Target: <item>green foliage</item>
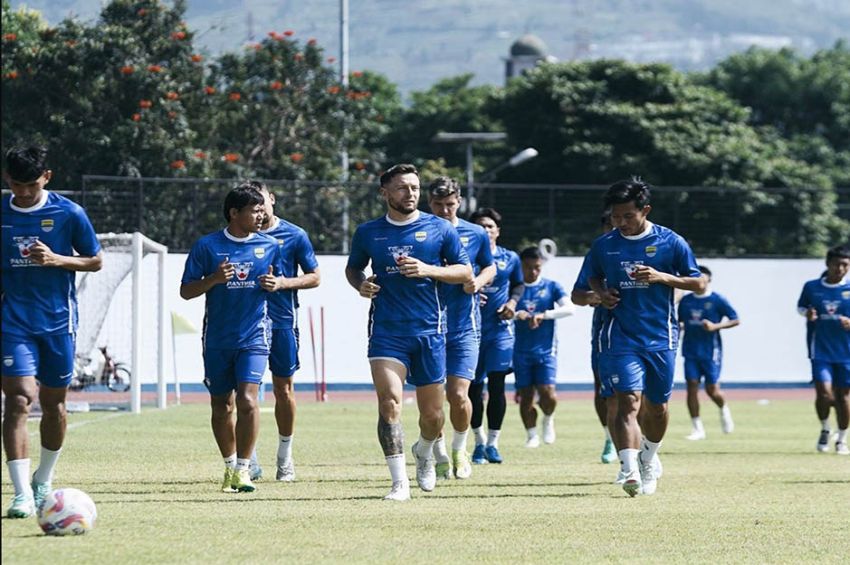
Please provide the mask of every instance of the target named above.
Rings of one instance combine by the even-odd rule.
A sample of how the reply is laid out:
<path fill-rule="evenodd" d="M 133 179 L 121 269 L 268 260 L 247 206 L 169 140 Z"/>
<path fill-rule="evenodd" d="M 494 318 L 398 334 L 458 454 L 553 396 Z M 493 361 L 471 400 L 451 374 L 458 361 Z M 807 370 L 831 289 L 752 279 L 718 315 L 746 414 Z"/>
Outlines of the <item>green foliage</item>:
<path fill-rule="evenodd" d="M 750 111 L 714 88 L 693 83 L 688 77 L 665 65 L 642 65 L 603 60 L 589 62 L 543 65 L 510 83 L 499 112 L 513 145 L 532 145 L 540 151 L 540 156 L 510 175 L 528 182 L 599 184 L 638 174 L 657 186 L 716 186 L 738 191 L 741 215 L 712 211 L 710 196 L 690 198 L 686 193 L 675 205 L 678 214 L 716 225 L 715 240 L 694 242 L 711 253 L 736 254 L 748 249 L 758 249 L 765 253 L 796 254 L 815 254 L 848 234 L 848 224 L 835 219 L 835 199 L 828 176 L 793 156 L 784 140 L 750 124 Z M 761 222 L 765 207 L 787 211 L 779 224 L 766 222 L 755 238 L 741 238 L 731 222 Z M 772 193 L 759 190 L 763 187 L 813 188 L 815 197 Z M 654 217 L 661 222 L 664 212 L 658 209 Z"/>

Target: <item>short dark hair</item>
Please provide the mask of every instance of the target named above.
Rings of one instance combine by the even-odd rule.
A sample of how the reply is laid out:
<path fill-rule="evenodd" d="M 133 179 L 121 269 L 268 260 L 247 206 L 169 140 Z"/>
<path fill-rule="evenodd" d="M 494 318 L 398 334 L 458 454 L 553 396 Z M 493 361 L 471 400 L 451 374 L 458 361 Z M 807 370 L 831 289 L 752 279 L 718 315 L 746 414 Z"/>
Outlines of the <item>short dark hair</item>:
<path fill-rule="evenodd" d="M 419 173 L 416 167 L 411 164 L 396 164 L 385 171 L 380 178 L 380 186 L 382 187 L 387 185 L 394 177 L 406 174 L 415 174 L 418 178 Z"/>
<path fill-rule="evenodd" d="M 461 195 L 461 189 L 459 183 L 455 180 L 447 176 L 437 176 L 429 185 L 428 190 L 430 198 L 444 198 L 453 195 L 457 195 L 459 199 Z"/>
<path fill-rule="evenodd" d="M 607 209 L 616 204 L 624 204 L 632 201 L 639 210 L 650 204 L 651 194 L 651 186 L 646 182 L 637 177 L 633 177 L 629 180 L 622 180 L 615 183 L 610 186 L 607 191 L 604 198 L 604 204 Z"/>
<path fill-rule="evenodd" d="M 842 259 L 850 258 L 850 249 L 846 246 L 840 245 L 829 249 L 826 256 L 826 260 L 827 264 L 831 259 L 837 258 Z"/>
<path fill-rule="evenodd" d="M 712 278 L 712 274 L 711 270 L 707 267 L 702 265 L 698 265 L 698 269 L 702 274 L 706 275 L 710 278 Z"/>
<path fill-rule="evenodd" d="M 532 246 L 526 248 L 522 250 L 519 256 L 520 260 L 524 260 L 528 259 L 535 260 L 542 259 L 543 257 L 538 246 Z"/>
<path fill-rule="evenodd" d="M 12 180 L 23 183 L 28 183 L 34 181 L 43 175 L 49 168 L 47 162 L 47 149 L 42 146 L 35 145 L 31 146 L 12 147 L 5 154 L 5 160 L 6 172 Z"/>
<path fill-rule="evenodd" d="M 243 182 L 240 186 L 248 186 L 252 187 L 257 190 L 261 191 L 265 190 L 266 192 L 270 192 L 266 184 L 258 180 L 248 180 Z"/>
<path fill-rule="evenodd" d="M 231 219 L 229 212 L 232 209 L 242 210 L 245 206 L 254 206 L 258 204 L 264 204 L 264 198 L 258 189 L 250 182 L 245 182 L 231 190 L 225 197 L 223 212 L 225 221 L 229 223 Z"/>
<path fill-rule="evenodd" d="M 602 226 L 611 225 L 611 214 L 612 212 L 610 207 L 606 207 L 600 217 L 600 223 Z"/>
<path fill-rule="evenodd" d="M 473 212 L 470 216 L 468 220 L 474 223 L 478 223 L 478 220 L 482 218 L 489 218 L 493 220 L 497 227 L 501 227 L 502 217 L 495 209 L 491 208 L 481 208 Z"/>

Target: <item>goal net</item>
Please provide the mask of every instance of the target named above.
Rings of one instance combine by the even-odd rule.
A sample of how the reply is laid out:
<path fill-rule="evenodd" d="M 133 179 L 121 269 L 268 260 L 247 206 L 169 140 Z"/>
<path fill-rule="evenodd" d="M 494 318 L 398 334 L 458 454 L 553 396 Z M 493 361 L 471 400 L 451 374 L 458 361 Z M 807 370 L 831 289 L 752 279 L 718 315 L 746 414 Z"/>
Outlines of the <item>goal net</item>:
<path fill-rule="evenodd" d="M 79 308 L 79 325 L 77 333 L 77 380 L 81 377 L 94 378 L 92 385 L 82 389 L 80 399 L 92 398 L 91 403 L 103 398 L 102 404 L 127 407 L 134 412 L 140 412 L 143 399 L 142 388 L 154 388 L 157 407 L 165 408 L 167 404 L 165 377 L 165 318 L 164 275 L 167 247 L 151 240 L 139 232 L 117 234 L 109 233 L 97 235 L 103 249 L 103 265 L 101 271 L 77 273 L 77 297 Z M 106 362 L 103 347 L 110 357 L 129 371 L 129 389 L 125 391 L 120 385 L 113 390 L 102 386 L 101 376 Z M 143 398 L 154 398 L 147 391 Z M 126 378 L 127 372 L 122 369 L 121 374 Z"/>

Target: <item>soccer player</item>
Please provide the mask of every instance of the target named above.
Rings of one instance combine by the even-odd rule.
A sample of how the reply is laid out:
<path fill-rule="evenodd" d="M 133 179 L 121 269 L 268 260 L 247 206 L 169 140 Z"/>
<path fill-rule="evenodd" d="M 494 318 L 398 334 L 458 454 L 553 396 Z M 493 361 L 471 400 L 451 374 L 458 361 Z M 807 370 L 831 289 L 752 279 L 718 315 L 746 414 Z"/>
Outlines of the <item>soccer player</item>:
<path fill-rule="evenodd" d="M 446 393 L 450 408 L 450 419 L 453 429 L 451 463 L 446 448 L 444 434 L 440 434 L 434 446 L 437 477 L 451 479 L 453 469 L 455 478 L 464 479 L 470 478 L 472 470 L 466 445 L 472 414 L 472 403 L 469 397 L 470 386 L 475 377 L 475 372 L 479 354 L 481 320 L 479 291 L 492 280 L 496 273 L 487 232 L 480 226 L 457 217 L 460 201 L 460 185 L 450 177 L 440 176 L 429 184 L 429 205 L 433 214 L 450 222 L 457 231 L 462 245 L 472 264 L 474 277 L 471 282 L 461 285 L 441 285 L 441 294 L 446 310 L 447 329 L 446 340 L 446 366 L 447 374 Z"/>
<path fill-rule="evenodd" d="M 506 410 L 505 377 L 513 371 L 514 327 L 513 316 L 524 289 L 522 272 L 518 254 L 497 245 L 502 217 L 497 211 L 491 208 L 482 208 L 470 215 L 470 221 L 484 228 L 488 236 L 490 249 L 497 271 L 492 282 L 481 289 L 481 340 L 475 378 L 469 389 L 469 396 L 472 403 L 471 425 L 475 439 L 475 446 L 472 457 L 473 464 L 502 463 L 503 459 L 497 446 Z M 483 430 L 485 380 L 487 387 L 487 434 Z"/>
<path fill-rule="evenodd" d="M 821 452 L 827 451 L 831 432 L 829 424 L 829 405 L 834 402 L 838 427 L 835 449 L 837 454 L 848 456 L 847 431 L 850 420 L 850 281 L 847 276 L 850 269 L 850 247 L 838 246 L 830 249 L 826 256 L 827 276 L 806 282 L 797 304 L 799 313 L 812 325 L 808 345 L 812 368 L 812 376 L 816 391 L 816 411 L 821 420 L 822 428 L 816 448 Z"/>
<path fill-rule="evenodd" d="M 734 430 L 734 424 L 729 407 L 720 391 L 719 378 L 722 360 L 722 344 L 720 330 L 735 327 L 740 324 L 737 313 L 725 297 L 711 290 L 709 286 L 712 280 L 712 273 L 706 266 L 698 266 L 707 281 L 705 290 L 684 295 L 678 305 L 678 316 L 680 323 L 680 330 L 685 332 L 682 341 L 682 354 L 685 360 L 684 367 L 687 389 L 687 404 L 693 427 L 691 434 L 686 437 L 690 440 L 704 440 L 706 435 L 700 416 L 700 409 L 698 396 L 700 380 L 705 378 L 705 390 L 708 395 L 720 409 L 722 431 L 728 434 Z"/>
<path fill-rule="evenodd" d="M 295 480 L 295 469 L 292 454 L 296 405 L 292 376 L 300 367 L 299 357 L 298 298 L 297 291 L 319 287 L 320 275 L 318 265 L 310 239 L 302 228 L 274 215 L 275 197 L 264 184 L 254 181 L 254 185 L 259 189 L 264 198 L 265 217 L 260 232 L 275 238 L 278 243 L 283 272 L 281 277 L 279 290 L 268 295 L 269 315 L 272 321 L 272 334 L 269 365 L 272 375 L 275 400 L 275 415 L 279 437 L 276 464 L 276 480 L 290 482 Z M 298 274 L 299 266 L 303 274 Z"/>
<path fill-rule="evenodd" d="M 345 272 L 348 282 L 363 297 L 371 300 L 368 329 L 369 337 L 368 356 L 379 407 L 378 435 L 392 479 L 392 489 L 385 499 L 401 501 L 410 499 L 410 489 L 405 467 L 401 418 L 403 384 L 405 380 L 415 387 L 420 416 L 419 420 L 420 438 L 412 446 L 418 486 L 424 491 L 433 491 L 436 480 L 433 446 L 444 424 L 443 402 L 446 373 L 445 311 L 440 299 L 438 283 L 457 284 L 471 283 L 474 275 L 456 230 L 446 221 L 418 210 L 420 183 L 418 172 L 414 165 L 400 164 L 387 169 L 380 178 L 380 194 L 387 204 L 387 216 L 357 226 Z M 372 275 L 367 277 L 364 269 L 371 263 Z"/>
<path fill-rule="evenodd" d="M 701 292 L 707 284 L 698 269 L 692 251 L 683 238 L 668 228 L 656 225 L 648 220 L 650 209 L 650 185 L 638 179 L 618 181 L 610 187 L 605 196 L 605 207 L 611 209 L 611 221 L 615 229 L 594 241 L 590 253 L 590 287 L 611 312 L 601 331 L 599 373 L 604 386 L 612 385 L 617 401 L 617 414 L 613 430 L 625 479 L 622 488 L 631 496 L 654 493 L 657 487 L 657 476 L 653 462 L 665 433 L 669 417 L 667 406 L 672 389 L 678 329 L 674 304 L 674 288 Z M 640 426 L 637 417 L 642 400 L 646 403 L 646 412 Z"/>
<path fill-rule="evenodd" d="M 47 151 L 42 146 L 11 148 L 5 155 L 4 179 L 12 193 L 2 199 L 2 357 L 2 389 L 5 396 L 3 423 L 3 442 L 15 495 L 7 513 L 8 518 L 25 518 L 34 514 L 50 491 L 54 470 L 62 448 L 66 431 L 66 392 L 73 373 L 75 353 L 75 336 L 78 320 L 74 275 L 78 271 L 99 271 L 102 264 L 102 251 L 90 221 L 83 209 L 69 199 L 45 189 L 52 176 L 47 160 Z M 30 409 L 37 396 L 43 413 L 40 423 L 41 455 L 38 467 L 30 480 L 29 435 L 26 425 Z"/>
<path fill-rule="evenodd" d="M 603 387 L 599 375 L 598 365 L 600 350 L 598 346 L 601 330 L 607 317 L 607 309 L 601 306 L 600 297 L 589 287 L 589 253 L 585 257 L 579 274 L 572 290 L 571 299 L 574 304 L 581 306 L 592 306 L 594 310 L 591 328 L 591 364 L 594 380 L 594 407 L 598 418 L 603 428 L 605 439 L 601 456 L 602 463 L 612 463 L 618 459 L 617 451 L 610 432 L 609 422 L 613 422 L 616 411 L 616 404 L 613 399 L 613 390 L 609 387 Z M 610 210 L 606 210 L 601 217 L 601 224 L 602 234 L 607 233 L 613 229 L 610 218 Z"/>
<path fill-rule="evenodd" d="M 535 390 L 539 397 L 539 403 L 542 413 L 542 435 L 544 443 L 551 444 L 555 441 L 554 413 L 556 406 L 557 338 L 554 320 L 572 315 L 576 309 L 559 283 L 542 277 L 543 259 L 538 247 L 528 247 L 519 254 L 523 276 L 524 290 L 516 311 L 516 336 L 513 359 L 516 385 L 520 398 L 520 414 L 527 433 L 526 448 L 537 448 L 540 444 L 537 429 L 537 411 L 534 406 Z"/>
<path fill-rule="evenodd" d="M 259 428 L 258 390 L 268 361 L 271 330 L 267 300 L 269 293 L 283 289 L 286 283 L 282 273 L 278 241 L 272 237 L 259 232 L 266 214 L 264 197 L 252 183 L 243 183 L 228 193 L 224 201 L 223 214 L 227 224 L 224 229 L 202 237 L 193 246 L 187 258 L 180 288 L 180 296 L 187 300 L 206 295 L 203 337 L 204 382 L 211 396 L 211 427 L 225 464 L 222 492 L 253 492 L 255 488 L 250 475 L 250 461 Z"/>

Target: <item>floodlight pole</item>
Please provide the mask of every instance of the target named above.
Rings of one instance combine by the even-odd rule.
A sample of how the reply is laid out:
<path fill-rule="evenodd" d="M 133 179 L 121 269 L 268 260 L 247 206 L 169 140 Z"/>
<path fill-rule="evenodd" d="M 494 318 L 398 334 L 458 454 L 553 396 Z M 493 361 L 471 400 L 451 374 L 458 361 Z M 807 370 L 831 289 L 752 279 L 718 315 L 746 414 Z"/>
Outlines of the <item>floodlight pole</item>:
<path fill-rule="evenodd" d="M 347 254 L 349 250 L 348 232 L 350 219 L 349 214 L 350 204 L 348 194 L 348 188 L 346 184 L 349 179 L 349 158 L 347 144 L 347 129 L 343 121 L 342 149 L 340 156 L 340 161 L 342 173 L 341 178 L 343 185 L 343 206 L 341 222 L 342 234 L 342 253 Z M 340 82 L 345 90 L 349 84 L 349 5 L 348 0 L 340 0 Z"/>
<path fill-rule="evenodd" d="M 468 212 L 473 212 L 477 206 L 475 198 L 474 178 L 473 155 L 473 145 L 475 142 L 500 141 L 506 139 L 507 135 L 503 132 L 439 132 L 432 139 L 432 141 L 439 142 L 458 142 L 466 144 L 466 171 Z"/>
<path fill-rule="evenodd" d="M 476 210 L 477 204 L 475 197 L 474 184 L 473 152 L 473 145 L 471 141 L 466 144 L 466 172 L 468 207 L 470 212 Z"/>

